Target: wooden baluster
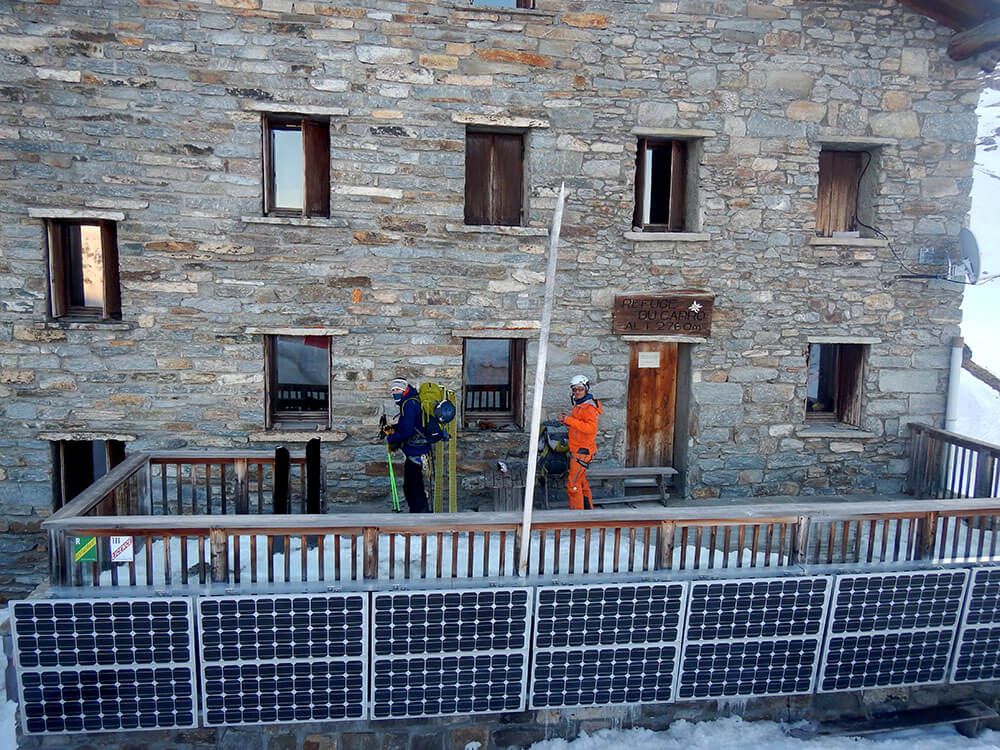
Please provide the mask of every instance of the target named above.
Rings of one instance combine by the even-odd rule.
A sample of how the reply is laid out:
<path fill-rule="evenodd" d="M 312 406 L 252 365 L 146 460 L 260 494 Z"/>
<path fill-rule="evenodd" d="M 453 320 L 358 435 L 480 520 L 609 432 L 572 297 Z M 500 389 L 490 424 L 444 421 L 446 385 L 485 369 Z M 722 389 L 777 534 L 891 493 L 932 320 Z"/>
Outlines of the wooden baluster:
<path fill-rule="evenodd" d="M 724 527 L 723 540 L 722 568 L 729 568 L 729 557 L 731 545 L 731 538 L 732 528 L 729 524 Z"/>
<path fill-rule="evenodd" d="M 268 583 L 274 583 L 274 536 L 270 532 L 267 536 L 267 563 Z"/>
<path fill-rule="evenodd" d="M 364 556 L 363 549 L 359 554 L 359 536 L 356 534 L 351 534 L 350 540 L 351 550 L 351 580 L 356 581 L 360 579 L 358 567 L 359 559 L 359 555 Z M 376 529 L 376 550 L 378 533 Z M 362 534 L 362 539 L 365 539 Z"/>
<path fill-rule="evenodd" d="M 621 572 L 621 568 L 619 563 L 621 543 L 621 527 L 615 527 L 613 541 L 613 559 L 612 572 Z"/>
<path fill-rule="evenodd" d="M 499 575 L 507 575 L 506 566 L 507 531 L 501 530 L 499 534 Z M 558 529 L 556 533 L 558 534 Z"/>
<path fill-rule="evenodd" d="M 629 528 L 629 545 L 628 568 L 629 572 L 635 572 L 635 557 L 636 551 L 637 531 L 634 526 Z M 558 573 L 558 568 L 555 572 Z"/>
<path fill-rule="evenodd" d="M 427 535 L 425 531 L 424 533 L 421 533 L 420 542 L 421 555 L 420 566 L 420 576 L 423 580 L 427 578 Z"/>
<path fill-rule="evenodd" d="M 325 551 L 327 536 L 328 535 L 324 534 L 317 537 L 317 550 L 318 572 L 318 581 L 326 581 L 325 570 Z"/>
<path fill-rule="evenodd" d="M 467 531 L 467 578 L 473 578 L 474 568 L 473 562 L 475 551 L 475 536 L 473 531 Z"/>
<path fill-rule="evenodd" d="M 489 577 L 491 545 L 491 532 L 488 530 L 484 530 L 483 535 L 484 546 L 483 547 L 483 576 Z"/>
<path fill-rule="evenodd" d="M 209 532 L 211 559 L 211 567 L 212 583 L 229 583 L 228 557 L 228 539 L 225 529 L 211 528 Z"/>
<path fill-rule="evenodd" d="M 554 531 L 554 545 L 553 568 L 553 574 L 558 575 L 560 571 L 561 557 L 561 529 L 557 528 Z"/>
<path fill-rule="evenodd" d="M 443 578 L 443 532 L 438 531 L 436 537 L 437 542 L 435 571 L 437 580 Z"/>
<path fill-rule="evenodd" d="M 209 516 L 213 513 L 212 506 L 212 463 L 205 464 L 205 481 L 206 485 L 205 490 L 206 512 Z"/>
<path fill-rule="evenodd" d="M 655 559 L 655 568 L 659 570 L 669 570 L 673 568 L 675 522 L 671 521 L 662 521 L 659 525 L 656 544 Z M 647 527 L 648 532 L 652 527 Z M 647 550 L 649 546 L 647 538 Z"/>
<path fill-rule="evenodd" d="M 395 576 L 396 561 L 395 557 L 396 535 L 393 531 L 388 537 L 389 543 L 389 578 L 394 580 Z"/>
<path fill-rule="evenodd" d="M 459 549 L 460 535 L 456 530 L 452 535 L 451 551 L 452 555 L 451 566 L 451 578 L 458 578 L 459 560 Z"/>
<path fill-rule="evenodd" d="M 757 567 L 757 560 L 759 544 L 759 538 L 760 524 L 754 524 L 752 528 L 750 558 L 750 567 Z"/>
<path fill-rule="evenodd" d="M 183 493 L 182 466 L 180 462 L 174 463 L 175 469 L 175 476 L 176 514 L 180 516 L 184 515 L 183 500 Z"/>
<path fill-rule="evenodd" d="M 188 582 L 188 560 L 187 537 L 183 535 L 179 537 L 180 541 L 181 577 L 181 583 L 186 586 Z"/>
<path fill-rule="evenodd" d="M 795 565 L 799 565 L 808 564 L 808 547 L 811 523 L 809 517 L 805 516 L 799 516 L 794 536 L 794 548 L 791 555 L 790 564 Z"/>
<path fill-rule="evenodd" d="M 700 564 L 702 541 L 703 527 L 699 526 L 694 529 L 695 542 L 694 543 L 694 552 L 693 569 L 700 569 Z"/>
<path fill-rule="evenodd" d="M 577 574 L 575 559 L 576 557 L 576 542 L 577 532 L 575 528 L 570 529 L 569 568 L 567 572 L 571 574 Z"/>
<path fill-rule="evenodd" d="M 545 573 L 546 543 L 547 532 L 545 528 L 538 528 L 538 574 L 542 575 Z"/>
<path fill-rule="evenodd" d="M 745 525 L 740 524 L 737 533 L 737 554 L 738 552 L 736 568 L 743 568 L 743 563 L 745 540 L 745 535 L 746 529 Z"/>
<path fill-rule="evenodd" d="M 258 579 L 258 535 L 252 534 L 250 537 L 250 556 L 251 578 L 251 583 L 257 583 Z"/>
<path fill-rule="evenodd" d="M 600 527 L 599 531 L 598 550 L 598 573 L 603 573 L 605 570 L 606 544 L 606 527 Z"/>
<path fill-rule="evenodd" d="M 587 527 L 584 531 L 584 560 L 583 571 L 585 575 L 590 572 L 591 541 L 591 528 Z"/>
<path fill-rule="evenodd" d="M 377 578 L 378 574 L 378 529 L 374 527 L 366 527 L 363 532 L 364 546 L 364 578 L 368 580 L 373 580 Z M 407 537 L 407 554 L 409 551 L 409 537 Z M 409 569 L 407 565 L 407 577 L 409 577 Z"/>

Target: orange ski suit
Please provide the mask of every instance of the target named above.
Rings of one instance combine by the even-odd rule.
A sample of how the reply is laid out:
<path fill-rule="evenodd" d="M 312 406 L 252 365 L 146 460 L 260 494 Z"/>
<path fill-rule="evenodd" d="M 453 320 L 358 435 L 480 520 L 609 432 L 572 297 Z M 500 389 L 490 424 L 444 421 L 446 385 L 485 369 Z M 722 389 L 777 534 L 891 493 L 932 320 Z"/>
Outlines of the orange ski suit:
<path fill-rule="evenodd" d="M 595 440 L 598 428 L 598 416 L 604 412 L 599 402 L 591 397 L 573 407 L 572 411 L 561 421 L 568 426 L 569 464 L 566 486 L 570 509 L 593 509 L 592 492 L 586 477 L 587 466 L 596 453 L 597 449 Z"/>

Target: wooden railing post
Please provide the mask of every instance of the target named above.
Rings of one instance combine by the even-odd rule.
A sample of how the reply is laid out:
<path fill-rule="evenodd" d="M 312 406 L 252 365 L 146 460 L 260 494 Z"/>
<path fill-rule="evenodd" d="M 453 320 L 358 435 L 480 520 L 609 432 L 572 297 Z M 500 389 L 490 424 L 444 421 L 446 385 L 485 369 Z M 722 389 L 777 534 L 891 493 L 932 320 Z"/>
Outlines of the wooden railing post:
<path fill-rule="evenodd" d="M 247 480 L 247 475 L 248 463 L 246 458 L 239 458 L 234 461 L 234 468 L 236 476 L 236 514 L 249 514 L 249 488 Z"/>
<path fill-rule="evenodd" d="M 671 521 L 663 521 L 659 525 L 656 543 L 656 554 L 655 567 L 659 570 L 667 570 L 672 568 L 674 545 L 675 522 Z"/>
<path fill-rule="evenodd" d="M 929 512 L 924 515 L 920 522 L 916 553 L 916 559 L 925 560 L 929 560 L 933 559 L 937 532 L 938 516 L 937 512 Z"/>
<path fill-rule="evenodd" d="M 520 560 L 521 549 L 523 541 L 522 538 L 522 527 L 518 526 L 515 530 L 514 541 L 513 559 L 516 561 Z M 529 560 L 529 568 L 530 566 L 530 558 Z"/>
<path fill-rule="evenodd" d="M 363 532 L 364 553 L 363 564 L 363 575 L 365 579 L 376 579 L 378 575 L 378 528 L 374 527 L 366 527 Z"/>
<path fill-rule="evenodd" d="M 811 524 L 811 519 L 807 516 L 799 516 L 796 528 L 796 533 L 795 544 L 792 553 L 792 558 L 790 562 L 793 564 L 804 564 L 808 562 L 808 553 L 809 535 Z"/>
<path fill-rule="evenodd" d="M 209 530 L 212 583 L 228 583 L 229 579 L 228 550 L 228 538 L 225 529 L 213 528 Z"/>
<path fill-rule="evenodd" d="M 981 449 L 975 452 L 977 465 L 973 488 L 973 497 L 977 498 L 993 496 L 993 487 L 995 479 L 995 458 L 992 451 Z"/>

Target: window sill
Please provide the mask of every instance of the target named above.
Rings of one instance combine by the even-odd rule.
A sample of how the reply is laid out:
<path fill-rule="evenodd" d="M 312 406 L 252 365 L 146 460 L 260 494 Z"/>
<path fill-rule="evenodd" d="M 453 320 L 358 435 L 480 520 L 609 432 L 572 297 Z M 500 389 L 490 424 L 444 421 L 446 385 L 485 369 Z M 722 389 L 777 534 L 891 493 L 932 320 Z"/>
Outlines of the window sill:
<path fill-rule="evenodd" d="M 465 11 L 480 14 L 484 13 L 493 15 L 502 14 L 506 14 L 520 16 L 532 16 L 544 18 L 553 18 L 557 15 L 556 11 L 537 9 L 519 8 L 504 8 L 480 6 L 475 6 L 455 0 L 449 4 L 456 10 Z"/>
<path fill-rule="evenodd" d="M 316 425 L 303 425 L 298 429 L 294 429 L 287 425 L 278 424 L 274 429 L 250 433 L 247 440 L 251 443 L 272 443 L 276 442 L 299 443 L 305 443 L 314 438 L 319 438 L 324 442 L 343 442 L 347 437 L 347 433 L 340 431 L 336 431 L 328 427 Z"/>
<path fill-rule="evenodd" d="M 474 234 L 489 234 L 522 237 L 546 237 L 549 233 L 548 228 L 516 226 L 488 225 L 470 225 L 446 224 L 446 231 L 455 233 Z"/>
<path fill-rule="evenodd" d="M 242 216 L 241 221 L 247 224 L 260 224 L 325 228 L 345 228 L 349 225 L 345 219 L 335 218 L 282 216 Z"/>
<path fill-rule="evenodd" d="M 650 231 L 644 232 L 628 231 L 624 233 L 625 239 L 637 242 L 703 242 L 711 240 L 709 233 L 675 232 L 654 232 Z"/>
<path fill-rule="evenodd" d="M 808 424 L 796 430 L 796 436 L 803 438 L 821 438 L 862 440 L 875 438 L 876 434 L 852 426 L 834 422 L 823 424 Z"/>
<path fill-rule="evenodd" d="M 92 319 L 75 319 L 63 317 L 44 322 L 44 328 L 56 330 L 75 330 L 94 331 L 99 330 L 122 331 L 135 329 L 135 324 L 118 320 Z"/>
<path fill-rule="evenodd" d="M 808 244 L 814 246 L 864 247 L 879 248 L 889 246 L 889 241 L 877 238 L 845 238 L 823 237 L 811 237 Z"/>

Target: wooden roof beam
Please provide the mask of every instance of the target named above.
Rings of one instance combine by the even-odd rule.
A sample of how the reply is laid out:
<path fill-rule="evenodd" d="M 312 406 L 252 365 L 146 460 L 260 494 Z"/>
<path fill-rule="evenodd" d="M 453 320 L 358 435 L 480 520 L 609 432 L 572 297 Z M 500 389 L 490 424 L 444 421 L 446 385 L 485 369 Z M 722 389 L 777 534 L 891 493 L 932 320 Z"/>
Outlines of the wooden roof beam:
<path fill-rule="evenodd" d="M 899 4 L 936 21 L 955 30 L 963 30 L 977 25 L 993 15 L 991 3 L 978 0 L 897 0 Z"/>
<path fill-rule="evenodd" d="M 953 60 L 960 61 L 1000 46 L 1000 18 L 993 18 L 979 25 L 964 31 L 960 31 L 953 36 L 948 46 L 948 54 Z"/>

